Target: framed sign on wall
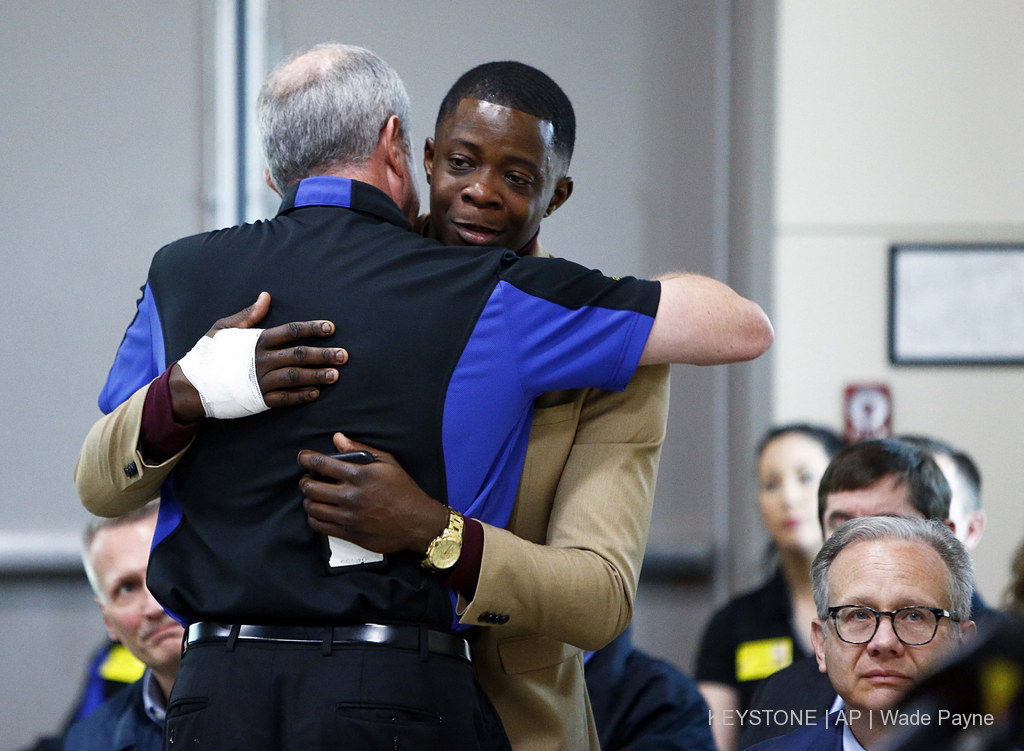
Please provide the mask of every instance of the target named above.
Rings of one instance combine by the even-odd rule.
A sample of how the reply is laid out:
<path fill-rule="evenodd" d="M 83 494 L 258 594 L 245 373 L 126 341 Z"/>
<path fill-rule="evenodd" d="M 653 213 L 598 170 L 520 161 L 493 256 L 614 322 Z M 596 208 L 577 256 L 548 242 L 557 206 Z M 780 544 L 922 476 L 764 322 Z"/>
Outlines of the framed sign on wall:
<path fill-rule="evenodd" d="M 1023 244 L 901 244 L 890 247 L 889 360 L 895 365 L 967 365 L 1024 364 L 1024 248 Z"/>

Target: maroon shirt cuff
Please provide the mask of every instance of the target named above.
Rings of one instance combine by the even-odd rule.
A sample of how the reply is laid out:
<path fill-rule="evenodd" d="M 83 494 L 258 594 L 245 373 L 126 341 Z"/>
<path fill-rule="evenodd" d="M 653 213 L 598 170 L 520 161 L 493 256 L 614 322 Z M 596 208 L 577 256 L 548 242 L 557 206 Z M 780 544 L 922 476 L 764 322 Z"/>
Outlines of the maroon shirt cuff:
<path fill-rule="evenodd" d="M 151 384 L 144 403 L 139 443 L 139 448 L 148 463 L 159 464 L 173 456 L 186 447 L 198 431 L 203 419 L 187 424 L 181 424 L 174 420 L 170 390 L 169 376 L 172 365 Z"/>
<path fill-rule="evenodd" d="M 478 582 L 482 560 L 482 555 L 484 536 L 482 525 L 475 519 L 466 516 L 463 534 L 463 540 L 462 549 L 458 560 L 443 583 L 447 586 L 455 589 L 467 599 L 472 599 L 475 595 L 475 590 Z"/>

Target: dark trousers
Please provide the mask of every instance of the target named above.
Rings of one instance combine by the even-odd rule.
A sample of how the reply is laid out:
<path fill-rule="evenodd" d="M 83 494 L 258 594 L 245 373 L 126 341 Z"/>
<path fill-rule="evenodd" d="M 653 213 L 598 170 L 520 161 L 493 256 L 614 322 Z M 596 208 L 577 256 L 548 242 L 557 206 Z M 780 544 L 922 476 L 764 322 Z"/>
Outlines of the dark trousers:
<path fill-rule="evenodd" d="M 205 643 L 188 646 L 168 705 L 165 746 L 168 751 L 211 749 L 219 751 L 325 751 L 333 750 L 408 751 L 511 751 L 497 712 L 475 682 L 470 662 L 455 657 L 374 645 L 341 646 L 301 645 L 238 641 L 233 644 Z"/>

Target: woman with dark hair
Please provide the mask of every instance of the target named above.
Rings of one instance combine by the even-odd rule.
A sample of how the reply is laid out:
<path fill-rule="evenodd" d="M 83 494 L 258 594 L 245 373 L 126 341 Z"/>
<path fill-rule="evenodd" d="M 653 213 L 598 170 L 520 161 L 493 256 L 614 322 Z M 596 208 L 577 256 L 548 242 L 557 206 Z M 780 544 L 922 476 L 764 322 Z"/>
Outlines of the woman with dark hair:
<path fill-rule="evenodd" d="M 762 587 L 732 599 L 712 617 L 700 642 L 695 678 L 714 716 L 713 730 L 720 751 L 733 751 L 739 726 L 723 720 L 722 711 L 746 709 L 759 681 L 811 651 L 810 622 L 817 615 L 811 591 L 810 564 L 822 543 L 822 534 L 818 520 L 818 484 L 832 456 L 844 446 L 840 438 L 829 429 L 805 424 L 793 424 L 772 428 L 757 446 L 758 498 L 764 524 L 771 538 L 776 563 L 773 574 Z"/>

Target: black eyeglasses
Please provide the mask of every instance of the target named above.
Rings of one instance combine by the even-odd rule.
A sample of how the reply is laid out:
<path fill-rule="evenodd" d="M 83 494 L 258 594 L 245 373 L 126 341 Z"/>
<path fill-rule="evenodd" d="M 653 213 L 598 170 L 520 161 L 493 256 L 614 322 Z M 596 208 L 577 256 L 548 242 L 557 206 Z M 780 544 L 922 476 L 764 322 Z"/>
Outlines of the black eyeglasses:
<path fill-rule="evenodd" d="M 941 617 L 946 617 L 953 621 L 959 620 L 948 611 L 938 608 L 919 606 L 902 607 L 894 611 L 877 611 L 867 606 L 845 605 L 828 608 L 828 615 L 832 620 L 837 635 L 842 641 L 852 644 L 863 644 L 869 642 L 875 636 L 882 616 L 890 617 L 893 630 L 899 641 L 908 646 L 919 646 L 931 642 L 935 637 Z"/>

